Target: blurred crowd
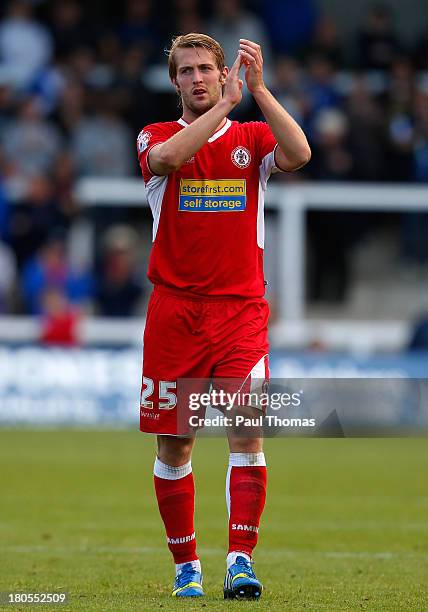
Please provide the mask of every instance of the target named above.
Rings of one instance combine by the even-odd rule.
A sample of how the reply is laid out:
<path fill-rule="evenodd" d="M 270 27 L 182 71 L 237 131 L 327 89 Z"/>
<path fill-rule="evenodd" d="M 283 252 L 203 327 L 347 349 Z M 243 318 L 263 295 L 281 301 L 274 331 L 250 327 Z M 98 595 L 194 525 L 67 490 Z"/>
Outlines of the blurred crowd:
<path fill-rule="evenodd" d="M 386 7 L 375 5 L 345 38 L 333 17 L 322 14 L 313 0 L 279 0 L 263 1 L 215 0 L 209 5 L 195 0 L 168 0 L 159 5 L 152 0 L 128 0 L 123 3 L 69 0 L 11 0 L 1 9 L 0 34 L 0 313 L 40 313 L 57 322 L 57 328 L 45 328 L 47 338 L 58 330 L 73 343 L 73 324 L 85 311 L 107 316 L 128 316 L 140 313 L 146 291 L 141 243 L 144 238 L 126 213 L 109 215 L 95 232 L 95 255 L 90 261 L 73 260 L 69 252 L 70 235 L 81 220 L 91 215 L 75 201 L 74 185 L 81 176 L 122 177 L 138 175 L 134 139 L 145 123 L 179 118 L 180 111 L 175 93 L 167 84 L 165 49 L 175 34 L 198 30 L 213 35 L 224 47 L 228 64 L 234 61 L 239 37 L 249 38 L 262 44 L 267 82 L 274 94 L 305 129 L 313 151 L 312 161 L 301 173 L 277 177 L 277 181 L 328 180 L 428 182 L 428 23 L 421 23 L 410 44 L 403 40 L 393 16 Z M 403 218 L 403 255 L 424 264 L 428 261 L 426 214 Z M 248 95 L 233 116 L 241 120 L 260 120 L 260 112 Z M 319 261 L 331 262 L 332 252 L 316 241 L 321 220 L 314 215 L 310 220 L 310 236 L 314 236 Z M 347 231 L 346 221 L 335 218 L 346 249 L 362 230 Z M 148 218 L 141 220 L 146 242 L 150 234 Z M 315 282 L 312 291 L 314 299 L 326 297 Z M 342 299 L 345 289 L 339 287 L 331 299 Z"/>

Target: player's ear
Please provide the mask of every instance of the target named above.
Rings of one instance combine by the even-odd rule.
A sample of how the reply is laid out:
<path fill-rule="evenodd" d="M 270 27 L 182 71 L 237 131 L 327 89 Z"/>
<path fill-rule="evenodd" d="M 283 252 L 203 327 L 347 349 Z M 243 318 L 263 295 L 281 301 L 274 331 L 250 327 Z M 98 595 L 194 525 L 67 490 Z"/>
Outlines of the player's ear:
<path fill-rule="evenodd" d="M 224 67 L 221 72 L 220 77 L 220 81 L 221 85 L 224 85 L 225 83 L 226 78 L 229 72 L 229 71 L 228 67 Z"/>
<path fill-rule="evenodd" d="M 180 88 L 178 84 L 177 83 L 176 78 L 174 78 L 173 77 L 172 82 L 178 94 L 179 92 L 180 94 Z"/>

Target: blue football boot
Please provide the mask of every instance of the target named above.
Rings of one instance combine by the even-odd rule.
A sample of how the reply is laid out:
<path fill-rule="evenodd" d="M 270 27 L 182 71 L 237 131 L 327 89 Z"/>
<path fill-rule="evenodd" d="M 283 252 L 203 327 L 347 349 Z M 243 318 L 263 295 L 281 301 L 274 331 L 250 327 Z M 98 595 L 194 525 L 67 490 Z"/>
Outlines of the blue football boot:
<path fill-rule="evenodd" d="M 262 584 L 257 579 L 252 568 L 252 563 L 242 556 L 237 556 L 235 563 L 230 566 L 226 573 L 224 584 L 224 599 L 251 599 L 256 600 L 260 598 L 263 588 Z"/>
<path fill-rule="evenodd" d="M 196 570 L 194 568 L 191 563 L 186 563 L 178 574 L 175 579 L 174 587 L 172 592 L 172 596 L 177 597 L 199 597 L 204 595 L 202 587 L 202 574 Z"/>

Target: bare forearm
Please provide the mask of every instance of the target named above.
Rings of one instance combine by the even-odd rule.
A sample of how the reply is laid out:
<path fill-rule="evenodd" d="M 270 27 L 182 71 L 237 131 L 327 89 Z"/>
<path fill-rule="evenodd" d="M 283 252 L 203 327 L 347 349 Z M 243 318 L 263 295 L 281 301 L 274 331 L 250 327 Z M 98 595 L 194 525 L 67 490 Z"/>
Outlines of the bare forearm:
<path fill-rule="evenodd" d="M 273 133 L 278 143 L 278 147 L 276 155 L 276 161 L 280 168 L 286 170 L 295 170 L 303 166 L 310 160 L 311 154 L 310 148 L 305 135 L 303 131 L 297 123 L 274 97 L 266 87 L 252 93 Z"/>
<path fill-rule="evenodd" d="M 215 106 L 194 121 L 184 129 L 180 131 L 165 142 L 153 148 L 149 155 L 149 164 L 154 173 L 159 174 L 167 174 L 178 169 L 200 149 L 205 144 L 215 131 L 218 126 L 231 110 L 233 106 L 222 98 Z"/>

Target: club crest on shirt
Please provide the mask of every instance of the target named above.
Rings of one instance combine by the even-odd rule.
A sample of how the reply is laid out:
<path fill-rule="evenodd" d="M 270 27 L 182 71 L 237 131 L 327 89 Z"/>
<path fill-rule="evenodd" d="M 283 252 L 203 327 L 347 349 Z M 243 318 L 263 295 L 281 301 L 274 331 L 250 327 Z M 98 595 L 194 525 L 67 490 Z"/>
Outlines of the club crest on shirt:
<path fill-rule="evenodd" d="M 235 166 L 239 168 L 244 168 L 248 167 L 251 161 L 251 157 L 250 153 L 248 149 L 242 146 L 238 146 L 232 151 L 231 155 L 231 159 Z"/>
<path fill-rule="evenodd" d="M 147 147 L 151 138 L 151 133 L 146 131 L 142 131 L 138 136 L 137 141 L 137 146 L 139 153 L 142 153 Z"/>

